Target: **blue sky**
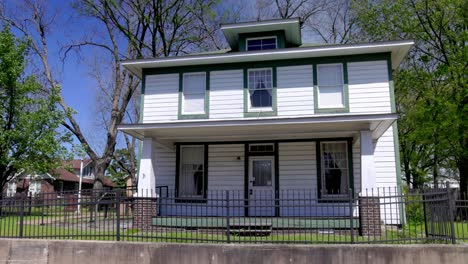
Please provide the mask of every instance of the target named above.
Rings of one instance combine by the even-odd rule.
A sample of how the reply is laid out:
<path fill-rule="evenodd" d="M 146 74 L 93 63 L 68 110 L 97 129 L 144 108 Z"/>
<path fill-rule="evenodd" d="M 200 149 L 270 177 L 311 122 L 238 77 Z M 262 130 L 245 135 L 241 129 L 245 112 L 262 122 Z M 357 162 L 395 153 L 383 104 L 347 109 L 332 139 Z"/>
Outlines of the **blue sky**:
<path fill-rule="evenodd" d="M 47 10 L 46 14 L 55 14 L 53 17 L 55 22 L 52 26 L 52 30 L 47 32 L 49 37 L 48 41 L 49 59 L 55 75 L 55 79 L 61 84 L 64 98 L 66 103 L 78 113 L 75 116 L 82 130 L 88 139 L 91 146 L 99 151 L 99 146 L 103 146 L 105 132 L 99 124 L 99 115 L 96 114 L 96 105 L 98 104 L 96 83 L 95 79 L 89 74 L 93 71 L 89 64 L 97 59 L 102 58 L 103 49 L 85 47 L 78 52 L 69 52 L 66 59 L 63 60 L 64 51 L 62 46 L 90 37 L 100 42 L 105 41 L 106 33 L 100 34 L 101 24 L 90 18 L 79 16 L 72 6 L 73 1 L 53 0 L 45 1 L 47 5 Z M 9 0 L 6 8 L 24 17 L 26 12 L 21 13 L 22 11 L 21 1 Z M 111 78 L 109 66 L 103 60 L 99 64 L 107 74 L 106 77 Z M 252 5 L 253 1 L 243 1 L 245 5 Z M 223 5 L 229 5 L 233 2 L 227 1 L 222 2 Z M 245 10 L 253 10 L 253 8 L 249 8 L 244 6 Z M 243 13 L 247 18 L 248 14 Z M 235 4 L 240 5 L 235 0 Z M 45 17 L 46 20 L 51 17 Z M 32 63 L 38 63 L 36 60 Z"/>

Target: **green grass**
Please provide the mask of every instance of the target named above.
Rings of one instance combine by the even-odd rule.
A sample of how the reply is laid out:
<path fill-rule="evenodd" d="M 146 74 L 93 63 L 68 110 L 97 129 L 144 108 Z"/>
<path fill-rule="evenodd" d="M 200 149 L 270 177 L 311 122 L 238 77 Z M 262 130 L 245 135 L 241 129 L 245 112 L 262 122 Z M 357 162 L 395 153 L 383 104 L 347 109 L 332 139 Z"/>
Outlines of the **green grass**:
<path fill-rule="evenodd" d="M 116 232 L 115 228 L 105 231 L 89 227 L 89 215 L 84 214 L 82 218 L 75 215 L 63 222 L 65 215 L 50 215 L 43 217 L 35 215 L 24 217 L 23 237 L 30 238 L 74 239 L 83 240 L 116 240 Z M 205 243 L 228 242 L 228 236 L 223 231 L 207 230 L 202 230 L 168 229 L 161 228 L 159 232 L 144 232 L 134 228 L 120 229 L 121 241 L 169 242 L 192 242 Z M 302 244 L 339 243 L 350 243 L 352 239 L 350 234 L 337 231 L 333 233 L 320 233 L 315 229 L 305 229 L 302 233 L 283 230 L 276 230 L 269 236 L 250 236 L 229 235 L 229 241 L 235 243 L 298 243 Z M 390 228 L 382 231 L 382 236 L 361 236 L 355 235 L 353 238 L 356 243 L 417 243 L 440 242 L 445 241 L 428 241 L 425 236 L 425 229 L 423 224 L 408 224 L 403 229 Z M 18 237 L 20 229 L 19 216 L 0 217 L 0 237 Z M 457 222 L 454 227 L 458 242 L 468 242 L 468 222 Z M 46 224 L 40 225 L 42 218 Z M 81 222 L 82 228 L 75 226 Z M 103 220 L 101 215 L 97 220 Z"/>

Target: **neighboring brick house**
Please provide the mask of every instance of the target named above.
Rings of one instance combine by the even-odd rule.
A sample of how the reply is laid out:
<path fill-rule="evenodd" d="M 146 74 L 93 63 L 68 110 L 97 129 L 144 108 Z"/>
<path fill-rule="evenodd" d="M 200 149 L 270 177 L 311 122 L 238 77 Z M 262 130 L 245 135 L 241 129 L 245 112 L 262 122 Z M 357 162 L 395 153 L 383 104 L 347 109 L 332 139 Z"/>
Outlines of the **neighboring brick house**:
<path fill-rule="evenodd" d="M 17 193 L 27 192 L 31 195 L 36 195 L 40 193 L 53 193 L 55 192 L 59 195 L 64 192 L 78 190 L 79 188 L 80 165 L 81 161 L 79 160 L 71 160 L 64 163 L 63 167 L 54 170 L 48 173 L 39 174 L 33 173 L 24 173 L 17 177 L 16 181 L 12 181 L 7 185 L 6 192 L 7 196 L 13 196 Z M 93 189 L 94 177 L 91 160 L 83 160 L 83 169 L 82 190 Z M 114 185 L 112 181 L 108 178 L 104 178 L 103 182 L 103 186 L 107 188 L 112 188 Z"/>

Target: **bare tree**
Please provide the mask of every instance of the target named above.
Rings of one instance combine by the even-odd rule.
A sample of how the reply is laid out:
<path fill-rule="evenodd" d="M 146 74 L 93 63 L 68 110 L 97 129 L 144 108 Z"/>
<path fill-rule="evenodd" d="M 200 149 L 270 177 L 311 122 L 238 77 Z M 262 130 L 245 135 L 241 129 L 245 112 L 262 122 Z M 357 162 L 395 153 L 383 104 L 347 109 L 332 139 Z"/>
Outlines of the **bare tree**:
<path fill-rule="evenodd" d="M 124 0 L 116 2 L 103 0 L 82 0 L 74 3 L 75 7 L 82 15 L 94 20 L 96 24 L 102 27 L 105 34 L 99 38 L 92 35 L 66 46 L 63 51 L 64 57 L 71 51 L 94 47 L 101 50 L 111 63 L 111 75 L 106 82 L 98 83 L 98 88 L 107 99 L 107 105 L 103 110 L 103 122 L 106 130 L 105 143 L 101 151 L 95 146 L 91 146 L 88 139 L 75 118 L 74 112 L 66 103 L 62 93 L 60 93 L 60 105 L 67 114 L 67 121 L 62 124 L 75 135 L 94 164 L 94 173 L 97 180 L 95 186 L 99 187 L 105 172 L 114 156 L 118 135 L 117 126 L 125 120 L 134 122 L 138 114 L 138 101 L 132 99 L 140 81 L 120 66 L 121 59 L 133 59 L 151 56 L 155 57 L 175 55 L 191 52 L 200 49 L 206 41 L 210 40 L 215 29 L 211 29 L 215 24 L 208 24 L 199 18 L 204 18 L 216 1 L 186 0 L 165 1 L 161 0 Z M 46 81 L 50 89 L 60 87 L 50 62 L 48 45 L 48 39 L 55 26 L 55 14 L 51 14 L 46 4 L 40 1 L 26 0 L 21 4 L 25 9 L 21 12 L 8 11 L 5 7 L 0 10 L 0 19 L 18 30 L 29 40 L 32 51 L 39 58 Z M 136 143 L 135 139 L 124 136 L 124 143 L 134 156 Z M 136 173 L 136 165 L 131 170 Z"/>
<path fill-rule="evenodd" d="M 356 17 L 351 6 L 351 0 L 333 0 L 335 1 L 330 1 L 318 12 L 314 16 L 307 20 L 305 20 L 305 28 L 311 31 L 312 34 L 318 37 L 320 41 L 332 44 L 344 44 L 352 42 L 356 40 L 356 32 L 357 28 L 356 23 Z"/>
<path fill-rule="evenodd" d="M 303 23 L 302 27 L 306 36 L 318 41 L 326 43 L 338 43 L 342 44 L 351 42 L 353 41 L 356 28 L 355 23 L 355 17 L 351 7 L 351 0 L 331 0 L 327 1 L 319 0 L 315 1 L 305 0 L 257 0 L 255 6 L 257 12 L 256 17 L 257 20 L 276 18 L 288 18 L 299 17 Z"/>

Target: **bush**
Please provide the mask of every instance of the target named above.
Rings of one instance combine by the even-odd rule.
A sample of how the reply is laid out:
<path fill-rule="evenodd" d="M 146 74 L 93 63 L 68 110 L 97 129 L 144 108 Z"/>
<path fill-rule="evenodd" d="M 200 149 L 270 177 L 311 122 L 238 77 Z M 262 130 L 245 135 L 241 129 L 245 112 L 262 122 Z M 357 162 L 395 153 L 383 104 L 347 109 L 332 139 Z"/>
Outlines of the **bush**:
<path fill-rule="evenodd" d="M 410 191 L 405 188 L 404 187 L 403 191 L 405 195 L 405 205 L 406 217 L 409 224 L 420 224 L 424 223 L 424 208 L 422 196 L 419 192 L 414 190 Z"/>

